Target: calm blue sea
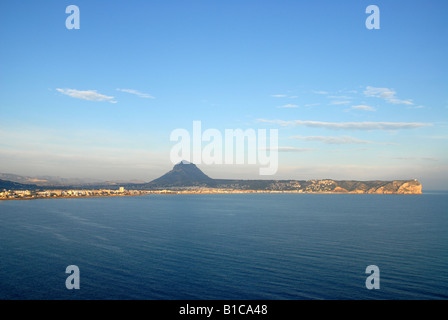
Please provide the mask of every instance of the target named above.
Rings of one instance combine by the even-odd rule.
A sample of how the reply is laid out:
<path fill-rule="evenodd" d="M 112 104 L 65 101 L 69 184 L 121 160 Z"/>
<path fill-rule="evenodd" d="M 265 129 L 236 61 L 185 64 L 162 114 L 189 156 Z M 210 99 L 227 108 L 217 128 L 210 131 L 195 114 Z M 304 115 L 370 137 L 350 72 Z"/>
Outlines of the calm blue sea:
<path fill-rule="evenodd" d="M 133 197 L 34 200 L 30 201 L 0 201 L 0 299 L 288 299 L 448 299 L 448 193 L 429 193 L 422 195 L 242 194 L 224 195 L 156 195 Z M 380 290 L 367 290 L 365 269 L 368 265 L 377 265 L 380 270 Z M 67 265 L 77 265 L 80 270 L 81 290 L 66 290 Z"/>

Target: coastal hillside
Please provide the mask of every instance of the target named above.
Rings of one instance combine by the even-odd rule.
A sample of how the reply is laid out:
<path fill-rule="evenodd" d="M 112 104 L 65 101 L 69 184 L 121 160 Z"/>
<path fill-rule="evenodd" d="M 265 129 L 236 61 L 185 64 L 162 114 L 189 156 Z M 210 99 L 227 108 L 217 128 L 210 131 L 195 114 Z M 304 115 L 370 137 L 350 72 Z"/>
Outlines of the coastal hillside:
<path fill-rule="evenodd" d="M 372 181 L 361 181 L 322 179 L 318 180 L 247 180 L 225 179 L 212 179 L 205 174 L 194 164 L 184 161 L 175 165 L 173 169 L 164 175 L 146 184 L 139 185 L 142 188 L 148 190 L 166 189 L 181 190 L 191 188 L 208 188 L 230 190 L 245 190 L 281 192 L 284 191 L 291 192 L 314 193 L 365 193 L 388 194 L 422 194 L 422 186 L 420 182 L 416 180 Z"/>
<path fill-rule="evenodd" d="M 3 190 L 34 190 L 38 188 L 38 186 L 29 184 L 24 184 L 6 180 L 0 179 L 0 191 Z"/>
<path fill-rule="evenodd" d="M 422 184 L 416 180 L 375 181 L 340 181 L 328 179 L 322 180 L 310 180 L 306 181 L 298 180 L 214 180 L 215 188 L 224 189 L 249 190 L 276 191 L 293 191 L 307 193 L 365 193 L 388 194 L 422 194 Z"/>

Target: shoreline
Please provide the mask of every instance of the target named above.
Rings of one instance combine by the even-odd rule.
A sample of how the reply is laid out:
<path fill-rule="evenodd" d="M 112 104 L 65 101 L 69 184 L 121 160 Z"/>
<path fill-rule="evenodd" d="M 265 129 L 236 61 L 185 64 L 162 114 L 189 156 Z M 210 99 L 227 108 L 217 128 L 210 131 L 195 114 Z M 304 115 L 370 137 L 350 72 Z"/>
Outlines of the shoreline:
<path fill-rule="evenodd" d="M 357 192 L 334 192 L 330 191 L 326 192 L 309 192 L 287 191 L 270 191 L 248 190 L 242 191 L 218 192 L 199 192 L 189 191 L 185 192 L 179 191 L 155 192 L 150 192 L 142 194 L 122 194 L 100 195 L 92 195 L 70 196 L 42 197 L 28 197 L 6 198 L 0 198 L 0 201 L 15 200 L 29 200 L 52 199 L 71 199 L 94 198 L 128 197 L 133 197 L 153 195 L 191 195 L 234 194 L 302 194 L 339 194 L 343 195 L 352 194 L 364 195 L 368 194 L 385 195 L 422 195 L 424 192 L 418 193 L 379 193 Z"/>

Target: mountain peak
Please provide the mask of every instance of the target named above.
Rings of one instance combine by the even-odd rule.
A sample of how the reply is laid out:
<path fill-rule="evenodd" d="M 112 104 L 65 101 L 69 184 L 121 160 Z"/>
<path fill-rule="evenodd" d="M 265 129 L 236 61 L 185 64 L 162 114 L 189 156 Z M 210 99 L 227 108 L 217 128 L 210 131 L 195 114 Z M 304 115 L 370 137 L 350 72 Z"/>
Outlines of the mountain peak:
<path fill-rule="evenodd" d="M 183 160 L 175 165 L 174 165 L 173 169 L 164 175 L 150 182 L 150 184 L 154 184 L 160 186 L 194 186 L 201 185 L 209 183 L 213 180 L 201 171 L 196 165 L 185 160 Z"/>
<path fill-rule="evenodd" d="M 176 165 L 189 164 L 194 164 L 186 160 L 183 160 L 181 161 Z"/>

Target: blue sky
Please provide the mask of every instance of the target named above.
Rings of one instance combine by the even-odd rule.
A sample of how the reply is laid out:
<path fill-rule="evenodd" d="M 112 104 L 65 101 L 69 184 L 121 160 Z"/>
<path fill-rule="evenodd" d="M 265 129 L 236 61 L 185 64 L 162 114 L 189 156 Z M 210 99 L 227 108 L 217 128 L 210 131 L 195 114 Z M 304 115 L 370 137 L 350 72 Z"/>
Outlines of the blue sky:
<path fill-rule="evenodd" d="M 448 1 L 364 1 L 360 0 L 322 1 L 245 0 L 157 1 L 5 1 L 0 4 L 0 172 L 28 175 L 49 175 L 99 179 L 131 179 L 152 180 L 171 168 L 169 152 L 174 143 L 169 140 L 170 133 L 177 128 L 192 130 L 192 121 L 200 120 L 204 129 L 279 129 L 279 145 L 285 152 L 279 152 L 280 168 L 274 178 L 283 179 L 331 178 L 336 179 L 398 179 L 419 178 L 427 189 L 445 189 L 448 178 L 448 58 Z M 202 169 L 212 177 L 258 178 L 258 166 L 202 165 Z M 366 7 L 375 3 L 380 9 L 380 30 L 369 30 L 365 27 Z M 67 30 L 65 8 L 72 4 L 80 7 L 80 30 Z"/>

